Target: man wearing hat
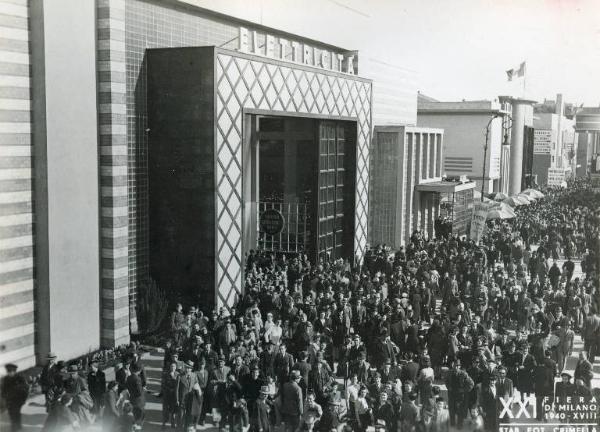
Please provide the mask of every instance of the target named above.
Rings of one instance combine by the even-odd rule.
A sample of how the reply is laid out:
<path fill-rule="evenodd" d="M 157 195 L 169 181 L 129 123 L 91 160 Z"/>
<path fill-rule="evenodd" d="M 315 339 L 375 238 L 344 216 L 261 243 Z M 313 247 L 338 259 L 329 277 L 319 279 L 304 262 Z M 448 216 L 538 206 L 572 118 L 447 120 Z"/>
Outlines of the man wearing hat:
<path fill-rule="evenodd" d="M 367 321 L 368 317 L 366 308 L 362 302 L 362 297 L 357 297 L 355 305 L 352 311 L 352 324 L 355 330 L 360 332 L 363 331 L 365 322 Z"/>
<path fill-rule="evenodd" d="M 320 350 L 317 354 L 317 358 L 313 366 L 308 375 L 307 389 L 312 389 L 315 394 L 317 402 L 320 404 L 325 400 L 330 386 L 332 382 L 332 378 L 329 373 L 328 368 L 324 362 L 323 354 Z"/>
<path fill-rule="evenodd" d="M 555 397 L 557 398 L 559 404 L 567 404 L 567 398 L 574 396 L 575 390 L 575 386 L 570 381 L 572 377 L 568 372 L 563 372 L 560 374 L 561 378 L 561 382 L 558 382 L 556 385 Z"/>
<path fill-rule="evenodd" d="M 103 371 L 99 370 L 99 362 L 95 359 L 90 362 L 90 370 L 87 377 L 90 394 L 94 403 L 93 413 L 100 415 L 103 407 L 104 395 L 106 391 L 106 382 L 105 375 Z"/>
<path fill-rule="evenodd" d="M 193 371 L 194 365 L 193 360 L 189 360 L 184 363 L 185 372 L 180 375 L 177 382 L 176 397 L 176 405 L 179 409 L 179 426 L 186 430 L 191 427 L 195 427 L 199 417 L 202 411 L 203 395 L 197 376 Z"/>
<path fill-rule="evenodd" d="M 367 361 L 367 355 L 366 351 L 359 351 L 358 354 L 359 355 L 358 364 L 352 373 L 356 373 L 360 382 L 366 385 L 370 380 L 370 365 Z"/>
<path fill-rule="evenodd" d="M 373 374 L 372 383 L 368 387 L 370 401 L 372 406 L 375 410 L 378 408 L 380 400 L 381 393 L 386 393 L 387 390 L 383 383 L 381 375 L 378 371 Z"/>
<path fill-rule="evenodd" d="M 397 429 L 397 411 L 389 397 L 387 392 L 382 392 L 379 396 L 379 401 L 377 401 L 376 407 L 374 410 L 374 417 L 376 421 L 383 421 L 386 427 L 389 432 L 395 432 Z"/>
<path fill-rule="evenodd" d="M 300 385 L 303 389 L 303 393 L 305 394 L 307 387 L 309 373 L 312 367 L 308 361 L 308 355 L 306 351 L 301 351 L 298 355 L 298 361 L 294 364 L 293 369 L 300 371 L 302 378 Z"/>
<path fill-rule="evenodd" d="M 300 372 L 296 370 L 292 370 L 289 381 L 284 384 L 282 390 L 282 403 L 281 408 L 282 418 L 285 425 L 285 432 L 294 432 L 298 430 L 301 417 L 304 411 L 302 391 L 299 385 L 301 377 Z"/>
<path fill-rule="evenodd" d="M 251 419 L 256 417 L 256 403 L 259 398 L 261 388 L 265 385 L 265 381 L 260 376 L 260 368 L 255 363 L 252 367 L 249 373 L 241 379 L 240 383 L 243 390 L 242 395 L 248 403 L 248 408 Z"/>
<path fill-rule="evenodd" d="M 197 343 L 193 342 L 190 351 L 188 351 L 185 356 L 187 360 L 191 360 L 194 364 L 194 370 L 196 370 L 198 366 L 200 358 L 203 358 L 203 354 L 202 350 L 201 343 Z M 198 337 L 201 339 L 200 335 Z"/>
<path fill-rule="evenodd" d="M 537 420 L 541 420 L 544 414 L 543 405 L 544 398 L 546 397 L 552 400 L 554 393 L 554 378 L 558 373 L 557 365 L 555 361 L 551 359 L 551 350 L 545 350 L 545 357 L 542 362 L 535 367 L 534 371 L 534 390 L 536 398 L 537 414 Z"/>
<path fill-rule="evenodd" d="M 211 409 L 221 409 L 221 402 L 224 398 L 225 389 L 227 381 L 227 377 L 230 372 L 230 368 L 225 365 L 225 357 L 221 354 L 218 358 L 218 365 L 210 372 L 209 381 L 210 390 L 209 399 L 211 403 Z"/>
<path fill-rule="evenodd" d="M 258 363 L 263 376 L 275 376 L 274 366 L 274 362 L 276 354 L 276 346 L 271 342 L 267 342 L 264 344 L 264 348 L 260 355 Z"/>
<path fill-rule="evenodd" d="M 130 401 L 133 408 L 133 415 L 135 422 L 134 429 L 141 430 L 145 414 L 145 392 L 141 377 L 140 378 L 141 368 L 136 362 L 131 365 L 131 373 L 126 380 L 126 389 L 128 390 L 130 397 Z"/>
<path fill-rule="evenodd" d="M 91 423 L 93 420 L 92 410 L 94 406 L 94 402 L 90 395 L 87 380 L 81 376 L 79 364 L 73 363 L 68 366 L 68 373 L 69 377 L 65 380 L 65 391 L 73 396 L 74 398 L 73 404 L 71 409 L 76 413 L 81 423 L 87 422 Z"/>
<path fill-rule="evenodd" d="M 219 356 L 217 352 L 213 349 L 213 345 L 211 341 L 204 338 L 204 346 L 201 355 L 206 361 L 206 366 L 209 371 L 211 371 L 217 367 L 218 363 Z"/>
<path fill-rule="evenodd" d="M 46 410 L 49 411 L 49 399 L 48 394 L 54 382 L 54 376 L 57 372 L 56 367 L 56 363 L 57 357 L 55 353 L 49 352 L 47 357 L 47 361 L 43 368 L 41 372 L 40 379 L 40 383 L 42 391 L 45 397 L 46 406 Z"/>
<path fill-rule="evenodd" d="M 0 407 L 4 407 L 7 409 L 11 427 L 11 431 L 18 431 L 22 429 L 21 414 L 21 409 L 27 399 L 29 392 L 29 387 L 24 377 L 17 373 L 18 366 L 10 363 L 5 365 L 6 374 L 0 382 Z"/>
<path fill-rule="evenodd" d="M 486 381 L 478 385 L 477 398 L 477 404 L 482 412 L 484 423 L 484 427 L 486 431 L 494 432 L 498 430 L 499 416 L 502 403 L 501 405 L 498 397 L 496 384 L 497 380 L 495 375 L 490 375 Z"/>
<path fill-rule="evenodd" d="M 402 368 L 400 376 L 402 382 L 410 381 L 415 385 L 417 381 L 417 377 L 420 367 L 419 363 L 416 360 L 416 355 L 412 352 L 407 354 L 408 358 L 408 361 Z"/>
<path fill-rule="evenodd" d="M 450 426 L 456 425 L 458 429 L 462 428 L 464 420 L 466 416 L 468 407 L 468 396 L 474 386 L 474 383 L 470 376 L 461 367 L 460 359 L 453 362 L 452 369 L 448 372 L 446 379 L 446 386 L 448 390 L 448 399 L 450 418 Z"/>
<path fill-rule="evenodd" d="M 199 360 L 195 374 L 196 374 L 201 391 L 202 395 L 202 408 L 199 419 L 199 424 L 203 426 L 205 417 L 209 406 L 210 405 L 208 397 L 209 397 L 208 388 L 209 390 L 208 382 L 209 384 L 210 373 L 206 366 L 206 361 L 202 356 Z"/>
<path fill-rule="evenodd" d="M 144 366 L 137 351 L 134 350 L 129 356 L 129 360 L 131 364 L 131 366 L 132 370 L 134 365 L 136 365 L 139 369 L 140 370 L 139 375 L 145 391 L 147 383 L 147 382 L 145 370 Z"/>
<path fill-rule="evenodd" d="M 269 390 L 268 386 L 261 386 L 258 399 L 256 401 L 254 412 L 250 413 L 251 432 L 270 432 L 272 429 L 270 418 L 270 414 L 272 409 L 271 403 L 268 399 Z"/>
<path fill-rule="evenodd" d="M 387 360 L 383 366 L 382 370 L 381 371 L 382 382 L 386 383 L 392 381 L 390 382 L 395 382 L 396 378 L 400 377 L 398 370 L 394 365 L 393 366 L 391 360 Z"/>
<path fill-rule="evenodd" d="M 391 361 L 392 363 L 396 363 L 396 356 L 399 352 L 399 348 L 393 343 L 389 334 L 385 328 L 384 328 L 380 337 L 374 345 L 373 359 L 373 363 L 375 367 L 380 368 L 384 365 L 386 361 Z"/>

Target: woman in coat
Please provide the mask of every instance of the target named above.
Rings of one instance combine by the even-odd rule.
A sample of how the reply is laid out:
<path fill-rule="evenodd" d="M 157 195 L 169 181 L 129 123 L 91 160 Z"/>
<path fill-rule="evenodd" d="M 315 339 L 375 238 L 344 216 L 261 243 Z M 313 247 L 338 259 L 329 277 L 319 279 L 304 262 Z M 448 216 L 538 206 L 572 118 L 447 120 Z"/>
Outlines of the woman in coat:
<path fill-rule="evenodd" d="M 117 403 L 119 399 L 118 389 L 118 385 L 116 381 L 110 381 L 107 386 L 107 391 L 104 396 L 103 426 L 103 430 L 110 432 L 116 430 L 121 413 L 118 407 Z"/>
<path fill-rule="evenodd" d="M 70 432 L 79 429 L 79 423 L 76 416 L 71 409 L 71 405 L 73 404 L 73 397 L 69 394 L 63 394 L 58 401 L 52 408 L 49 414 L 42 430 L 44 432 Z"/>

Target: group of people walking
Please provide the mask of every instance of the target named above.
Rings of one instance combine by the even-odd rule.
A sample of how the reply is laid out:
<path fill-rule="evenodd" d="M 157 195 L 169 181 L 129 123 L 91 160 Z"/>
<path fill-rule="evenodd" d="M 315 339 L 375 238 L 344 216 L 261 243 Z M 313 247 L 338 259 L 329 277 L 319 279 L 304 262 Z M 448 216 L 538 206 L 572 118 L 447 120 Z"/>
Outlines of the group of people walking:
<path fill-rule="evenodd" d="M 171 317 L 172 340 L 166 351 L 163 396 L 176 374 L 199 374 L 198 385 L 189 405 L 173 404 L 175 393 L 163 400 L 166 420 L 183 409 L 183 428 L 203 423 L 207 418 L 224 428 L 235 401 L 242 401 L 248 412 L 248 427 L 259 431 L 282 425 L 288 430 L 331 430 L 332 426 L 362 431 L 373 427 L 389 430 L 446 430 L 451 427 L 497 430 L 503 399 L 536 397 L 536 417 L 544 421 L 544 402 L 567 396 L 591 397 L 592 361 L 600 349 L 600 295 L 597 276 L 599 244 L 598 196 L 582 183 L 574 183 L 569 190 L 548 190 L 545 199 L 518 210 L 515 221 L 490 221 L 481 244 L 449 235 L 433 240 L 416 231 L 406 246 L 394 252 L 382 245 L 368 251 L 362 266 L 354 267 L 346 260 L 310 262 L 304 257 L 251 252 L 247 259 L 245 293 L 234 308 L 215 310 L 205 315 L 199 308 L 177 309 Z M 580 354 L 573 376 L 567 372 L 566 361 L 572 353 L 576 332 L 586 341 L 585 351 Z M 581 259 L 582 276 L 575 277 L 575 259 Z M 567 260 L 559 267 L 557 259 Z"/>
<path fill-rule="evenodd" d="M 447 432 L 451 426 L 467 430 L 497 430 L 505 404 L 516 397 L 535 400 L 535 415 L 541 421 L 549 411 L 543 405 L 568 396 L 592 397 L 593 361 L 600 352 L 600 293 L 598 282 L 600 239 L 599 196 L 584 183 L 576 182 L 567 190 L 548 190 L 544 199 L 517 210 L 514 221 L 489 221 L 485 235 L 479 243 L 445 233 L 437 239 L 416 231 L 405 246 L 393 251 L 383 245 L 370 249 L 359 266 L 346 260 L 310 262 L 305 256 L 252 252 L 246 257 L 245 290 L 233 307 L 205 311 L 204 306 L 177 306 L 169 318 L 169 337 L 165 345 L 161 379 L 162 427 L 190 430 L 209 422 L 223 430 L 269 432 L 280 426 L 286 431 L 377 430 L 411 432 Z M 116 380 L 107 384 L 101 371 L 93 363 L 86 373 L 50 358 L 42 378 L 48 404 L 48 429 L 66 425 L 77 429 L 101 418 L 107 430 L 143 429 L 147 383 L 144 368 L 134 351 L 117 367 Z M 578 332 L 586 344 L 571 375 L 565 361 L 573 354 L 573 340 Z M 575 259 L 581 260 L 581 276 L 577 276 Z M 565 258 L 561 267 L 556 260 Z"/>

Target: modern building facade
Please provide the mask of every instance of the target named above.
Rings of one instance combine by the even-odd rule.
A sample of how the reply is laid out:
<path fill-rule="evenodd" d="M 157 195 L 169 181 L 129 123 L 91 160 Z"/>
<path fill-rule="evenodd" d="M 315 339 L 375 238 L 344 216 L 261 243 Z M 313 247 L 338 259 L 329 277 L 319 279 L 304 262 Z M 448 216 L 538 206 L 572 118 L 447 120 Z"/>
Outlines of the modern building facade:
<path fill-rule="evenodd" d="M 108 228 L 100 219 L 101 194 L 98 137 L 99 131 L 95 24 L 97 8 L 93 2 L 56 2 L 48 9 L 42 2 L 2 1 L 0 5 L 1 48 L 0 121 L 0 208 L 0 364 L 13 362 L 24 368 L 34 365 L 37 357 L 51 349 L 69 357 L 97 348 L 102 340 L 114 340 L 119 309 L 116 305 L 117 293 L 106 281 L 114 275 L 114 263 L 120 258 L 105 254 L 99 237 Z M 65 22 L 73 23 L 65 29 Z M 108 301 L 101 304 L 101 297 Z"/>
<path fill-rule="evenodd" d="M 577 140 L 578 142 L 576 154 L 576 173 L 577 177 L 583 177 L 589 174 L 596 176 L 600 173 L 600 164 L 598 160 L 600 153 L 600 108 L 589 107 L 585 107 L 577 111 L 576 117 L 575 128 L 578 134 Z"/>
<path fill-rule="evenodd" d="M 243 292 L 243 257 L 266 241 L 278 243 L 276 251 L 306 253 L 315 260 L 322 258 L 362 257 L 366 247 L 368 199 L 368 166 L 371 131 L 371 82 L 340 71 L 321 70 L 272 59 L 241 52 L 208 47 L 151 50 L 147 52 L 149 151 L 150 227 L 151 275 L 161 283 L 173 285 L 219 306 L 232 306 Z M 281 239 L 281 231 L 267 237 L 259 230 L 262 204 L 283 216 L 287 231 Z M 303 219 L 302 231 L 292 219 Z"/>
<path fill-rule="evenodd" d="M 152 276 L 164 288 L 193 293 L 208 308 L 232 304 L 242 291 L 244 253 L 251 249 L 284 250 L 310 253 L 313 257 L 351 255 L 360 260 L 367 244 L 368 230 L 371 133 L 375 117 L 383 124 L 414 123 L 415 81 L 380 72 L 373 61 L 362 75 L 356 52 L 198 8 L 185 1 L 99 0 L 95 2 L 0 0 L 1 55 L 0 120 L 0 363 L 14 362 L 27 369 L 53 350 L 62 358 L 71 358 L 101 348 L 127 343 L 136 324 L 136 296 Z M 378 103 L 378 115 L 373 110 L 373 94 L 386 94 Z M 272 235 L 270 231 L 281 215 L 284 227 Z M 383 75 L 379 89 L 369 78 Z M 169 275 L 164 270 L 174 261 L 178 264 Z M 398 68 L 379 65 L 387 71 Z"/>
<path fill-rule="evenodd" d="M 370 243 L 374 245 L 383 244 L 395 248 L 405 244 L 415 230 L 419 229 L 430 237 L 434 237 L 434 221 L 439 216 L 440 200 L 435 194 L 423 194 L 416 190 L 418 185 L 439 181 L 442 179 L 443 144 L 443 130 L 410 126 L 375 126 L 371 158 L 370 206 L 369 221 Z"/>
<path fill-rule="evenodd" d="M 558 114 L 546 113 L 534 113 L 534 135 L 533 164 L 532 173 L 537 179 L 537 184 L 542 185 L 546 185 L 548 181 L 548 170 L 555 172 L 562 170 L 565 178 L 569 177 L 573 169 L 572 165 L 575 160 L 575 156 L 577 149 L 577 138 L 574 128 L 575 122 L 565 117 Z"/>
<path fill-rule="evenodd" d="M 505 107 L 498 102 L 482 101 L 440 102 L 419 95 L 417 124 L 421 127 L 432 127 L 444 129 L 444 149 L 443 172 L 449 176 L 467 175 L 471 179 L 475 181 L 479 190 L 483 187 L 485 193 L 500 191 L 502 146 L 505 139 L 503 128 L 503 118 L 507 113 Z M 487 151 L 483 151 L 486 144 L 486 130 L 488 126 Z"/>

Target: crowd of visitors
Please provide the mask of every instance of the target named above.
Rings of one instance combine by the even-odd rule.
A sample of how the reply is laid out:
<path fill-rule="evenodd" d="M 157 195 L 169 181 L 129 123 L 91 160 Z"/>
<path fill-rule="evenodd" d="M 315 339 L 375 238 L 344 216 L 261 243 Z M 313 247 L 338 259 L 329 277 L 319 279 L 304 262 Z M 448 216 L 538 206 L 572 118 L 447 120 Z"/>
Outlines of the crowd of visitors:
<path fill-rule="evenodd" d="M 472 430 L 497 430 L 504 399 L 536 397 L 538 419 L 543 419 L 545 398 L 573 396 L 590 398 L 594 356 L 600 355 L 600 293 L 597 276 L 600 239 L 599 196 L 580 181 L 566 190 L 546 190 L 546 198 L 516 209 L 517 217 L 514 221 L 490 221 L 480 244 L 451 235 L 429 239 L 417 230 L 406 246 L 394 251 L 382 245 L 368 251 L 361 266 L 353 266 L 346 260 L 311 262 L 305 257 L 252 252 L 246 257 L 245 292 L 233 308 L 208 311 L 201 306 L 177 307 L 170 317 L 170 338 L 165 345 L 161 392 L 164 426 L 189 430 L 208 421 L 230 431 L 269 432 L 280 426 L 286 431 L 381 430 L 390 431 L 448 431 L 450 426 Z M 59 430 L 66 426 L 77 428 L 100 418 L 108 431 L 141 430 L 144 420 L 146 381 L 144 367 L 134 351 L 117 367 L 116 380 L 108 383 L 94 362 L 85 375 L 75 366 L 57 362 L 52 353 L 41 379 L 49 410 L 46 430 Z M 564 370 L 578 332 L 586 345 L 572 376 Z M 576 278 L 574 258 L 581 259 L 582 276 Z M 567 260 L 558 267 L 558 258 Z"/>

